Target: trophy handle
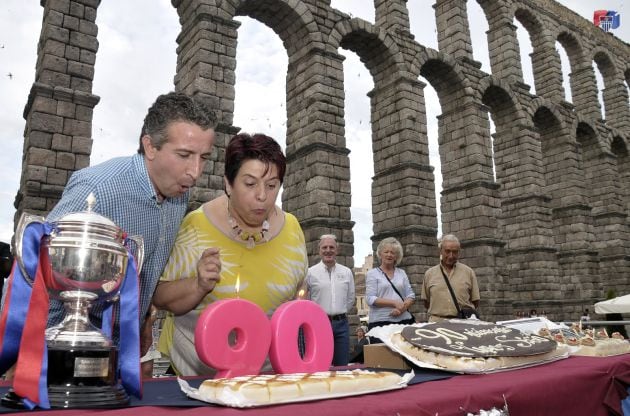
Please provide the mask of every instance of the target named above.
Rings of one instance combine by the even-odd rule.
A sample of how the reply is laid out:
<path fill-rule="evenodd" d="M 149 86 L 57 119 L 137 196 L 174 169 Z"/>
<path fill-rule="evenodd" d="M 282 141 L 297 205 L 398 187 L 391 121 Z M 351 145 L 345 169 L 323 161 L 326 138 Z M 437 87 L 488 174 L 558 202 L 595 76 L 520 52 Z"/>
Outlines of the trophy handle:
<path fill-rule="evenodd" d="M 23 275 L 30 285 L 34 280 L 34 276 L 30 276 L 27 271 L 23 261 L 23 244 L 25 229 L 32 223 L 44 223 L 45 219 L 44 217 L 24 212 L 21 216 L 16 229 L 14 243 L 14 256 Z"/>
<path fill-rule="evenodd" d="M 129 236 L 128 239 L 134 242 L 136 246 L 136 251 L 135 256 L 137 267 L 137 272 L 139 276 L 143 266 L 144 252 L 144 241 L 143 237 L 139 235 Z"/>

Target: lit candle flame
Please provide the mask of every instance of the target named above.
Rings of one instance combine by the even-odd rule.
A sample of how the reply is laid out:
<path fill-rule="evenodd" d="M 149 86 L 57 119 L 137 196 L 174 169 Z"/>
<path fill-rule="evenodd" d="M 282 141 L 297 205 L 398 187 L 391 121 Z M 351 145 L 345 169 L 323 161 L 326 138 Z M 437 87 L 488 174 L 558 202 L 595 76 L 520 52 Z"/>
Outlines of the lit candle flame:
<path fill-rule="evenodd" d="M 304 297 L 305 292 L 304 289 L 301 289 L 298 293 L 298 297 L 299 299 L 303 299 Z"/>
<path fill-rule="evenodd" d="M 235 287 L 236 293 L 236 297 L 239 298 L 240 280 L 240 272 L 237 276 Z"/>

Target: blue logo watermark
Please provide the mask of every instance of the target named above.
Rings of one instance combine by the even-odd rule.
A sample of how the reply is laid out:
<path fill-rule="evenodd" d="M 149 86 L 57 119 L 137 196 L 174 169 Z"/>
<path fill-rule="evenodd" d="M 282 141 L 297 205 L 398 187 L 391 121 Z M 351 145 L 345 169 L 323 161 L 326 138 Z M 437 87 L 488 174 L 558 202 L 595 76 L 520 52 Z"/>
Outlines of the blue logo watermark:
<path fill-rule="evenodd" d="M 617 29 L 620 25 L 621 22 L 620 15 L 618 12 L 610 10 L 595 10 L 593 17 L 593 23 L 597 26 L 601 28 L 606 32 L 610 31 L 612 29 Z"/>

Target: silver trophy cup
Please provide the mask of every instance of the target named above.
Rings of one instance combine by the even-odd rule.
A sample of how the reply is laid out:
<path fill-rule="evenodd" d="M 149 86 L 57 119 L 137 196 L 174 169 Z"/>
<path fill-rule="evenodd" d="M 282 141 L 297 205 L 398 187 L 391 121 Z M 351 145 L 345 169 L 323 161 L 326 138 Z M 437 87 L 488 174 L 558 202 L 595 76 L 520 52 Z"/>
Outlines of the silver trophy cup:
<path fill-rule="evenodd" d="M 52 271 L 52 277 L 46 284 L 50 298 L 64 302 L 65 318 L 60 324 L 46 329 L 46 338 L 48 353 L 48 393 L 51 407 L 114 407 L 128 404 L 129 397 L 117 379 L 117 349 L 113 342 L 99 329 L 90 323 L 88 311 L 93 304 L 103 302 L 117 302 L 129 260 L 123 237 L 123 231 L 109 219 L 92 211 L 95 201 L 92 193 L 87 199 L 87 210 L 69 214 L 54 222 L 51 234 L 42 240 Z M 15 248 L 15 257 L 24 275 L 32 284 L 34 276 L 29 276 L 23 264 L 23 237 L 27 226 L 34 222 L 44 222 L 45 218 L 24 213 L 21 218 L 16 229 Z M 144 254 L 143 237 L 128 237 L 134 242 L 139 274 Z"/>

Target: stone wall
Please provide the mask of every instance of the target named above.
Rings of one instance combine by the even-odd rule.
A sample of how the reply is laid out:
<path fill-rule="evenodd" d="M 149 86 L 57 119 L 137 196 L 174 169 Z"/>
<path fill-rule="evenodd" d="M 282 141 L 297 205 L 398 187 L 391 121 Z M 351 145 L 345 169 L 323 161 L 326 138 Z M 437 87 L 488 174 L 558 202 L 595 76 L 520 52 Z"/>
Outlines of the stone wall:
<path fill-rule="evenodd" d="M 223 156 L 226 140 L 239 129 L 233 122 L 238 15 L 246 15 L 271 27 L 284 43 L 288 57 L 286 154 L 289 162 L 282 200 L 285 209 L 300 218 L 309 251 L 315 259 L 318 235 L 331 232 L 340 237 L 340 261 L 352 268 L 353 242 L 349 153 L 345 140 L 343 62 L 339 47 L 355 52 L 372 75 L 375 87 L 369 94 L 371 102 L 372 147 L 375 161 L 372 187 L 374 247 L 385 236 L 397 236 L 406 251 L 403 265 L 417 291 L 425 269 L 437 262 L 437 203 L 442 214 L 443 232 L 458 234 L 464 246 L 464 261 L 477 271 L 482 291 L 482 314 L 489 319 L 509 318 L 518 310 L 542 309 L 553 319 L 573 319 L 611 290 L 621 295 L 630 289 L 630 236 L 628 225 L 630 162 L 628 155 L 630 124 L 627 84 L 630 80 L 630 46 L 551 0 L 477 0 L 490 24 L 487 36 L 492 74 L 485 73 L 473 58 L 465 0 L 437 0 L 434 6 L 438 32 L 438 51 L 417 43 L 410 31 L 406 0 L 374 0 L 375 25 L 331 8 L 328 0 L 172 0 L 182 26 L 178 39 L 175 89 L 204 98 L 219 116 L 217 151 L 197 187 L 193 207 L 222 193 Z M 89 165 L 92 111 L 100 99 L 91 92 L 98 46 L 96 16 L 100 0 L 42 0 L 43 16 L 35 80 L 24 113 L 26 123 L 21 186 L 16 199 L 17 217 L 24 211 L 45 214 L 55 205 L 71 172 Z M 439 117 L 439 140 L 443 187 L 440 202 L 435 199 L 434 172 L 429 160 L 424 91 L 423 76 L 438 93 L 442 113 Z M 528 30 L 533 48 L 532 58 L 536 96 L 523 81 L 515 18 Z M 565 48 L 571 64 L 570 83 L 573 103 L 565 103 L 557 41 Z M 605 85 L 603 93 L 604 109 L 600 108 L 594 66 L 601 72 Z M 490 136 L 490 119 L 496 131 Z"/>

